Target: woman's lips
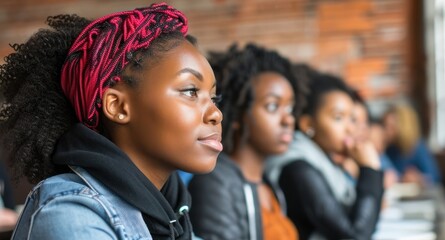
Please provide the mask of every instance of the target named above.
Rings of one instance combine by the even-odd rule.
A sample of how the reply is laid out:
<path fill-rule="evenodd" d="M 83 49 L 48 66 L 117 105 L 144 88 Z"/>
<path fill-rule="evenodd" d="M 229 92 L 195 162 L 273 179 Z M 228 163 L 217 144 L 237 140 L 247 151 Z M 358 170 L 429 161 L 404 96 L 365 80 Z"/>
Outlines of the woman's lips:
<path fill-rule="evenodd" d="M 221 142 L 221 135 L 218 133 L 214 133 L 212 134 L 205 136 L 207 137 L 199 138 L 198 140 L 200 143 L 210 148 L 215 151 L 220 152 L 223 150 L 223 146 Z"/>
<path fill-rule="evenodd" d="M 280 141 L 284 142 L 285 143 L 290 143 L 293 139 L 293 134 L 291 133 L 284 133 L 280 135 Z"/>

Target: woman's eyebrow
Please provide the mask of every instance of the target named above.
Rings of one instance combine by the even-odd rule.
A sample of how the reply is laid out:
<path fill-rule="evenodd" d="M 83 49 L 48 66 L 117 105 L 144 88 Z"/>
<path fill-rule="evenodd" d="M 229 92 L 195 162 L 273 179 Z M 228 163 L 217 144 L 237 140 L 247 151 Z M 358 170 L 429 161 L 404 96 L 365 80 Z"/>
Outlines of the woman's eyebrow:
<path fill-rule="evenodd" d="M 203 81 L 203 77 L 201 73 L 193 69 L 189 68 L 184 68 L 177 72 L 177 75 L 180 75 L 186 73 L 190 73 L 195 76 L 198 80 Z"/>
<path fill-rule="evenodd" d="M 274 98 L 279 100 L 283 97 L 281 95 L 271 92 L 269 93 L 268 93 L 261 97 L 260 99 Z"/>

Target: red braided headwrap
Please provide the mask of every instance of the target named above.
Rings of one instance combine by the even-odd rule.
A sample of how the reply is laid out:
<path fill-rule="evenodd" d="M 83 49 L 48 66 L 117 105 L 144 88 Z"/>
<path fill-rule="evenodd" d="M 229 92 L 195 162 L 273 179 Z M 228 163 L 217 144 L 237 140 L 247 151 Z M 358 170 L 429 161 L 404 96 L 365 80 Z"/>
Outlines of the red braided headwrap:
<path fill-rule="evenodd" d="M 98 19 L 88 25 L 79 35 L 71 47 L 66 60 L 62 68 L 61 79 L 61 84 L 63 91 L 74 107 L 78 120 L 90 128 L 96 130 L 99 122 L 99 114 L 98 110 L 101 106 L 101 102 L 104 91 L 109 88 L 111 80 L 117 81 L 121 79 L 117 77 L 129 61 L 127 54 L 140 49 L 147 49 L 153 40 L 164 33 L 179 31 L 185 35 L 188 29 L 187 20 L 183 13 L 163 3 L 143 8 L 111 14 Z"/>

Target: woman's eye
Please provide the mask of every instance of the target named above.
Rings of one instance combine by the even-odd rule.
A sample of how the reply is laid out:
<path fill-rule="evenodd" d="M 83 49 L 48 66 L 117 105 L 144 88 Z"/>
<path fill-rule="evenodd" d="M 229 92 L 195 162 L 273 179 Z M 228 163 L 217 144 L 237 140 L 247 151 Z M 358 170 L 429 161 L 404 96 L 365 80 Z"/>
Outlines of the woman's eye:
<path fill-rule="evenodd" d="M 220 103 L 222 99 L 222 96 L 221 95 L 217 95 L 211 98 L 213 103 L 216 104 Z"/>
<path fill-rule="evenodd" d="M 289 105 L 285 107 L 285 112 L 289 114 L 293 113 L 294 109 L 294 105 Z"/>
<path fill-rule="evenodd" d="M 356 117 L 352 117 L 350 118 L 351 122 L 351 123 L 356 124 L 357 122 L 357 118 Z"/>
<path fill-rule="evenodd" d="M 340 115 L 334 115 L 334 120 L 339 121 L 343 120 L 342 119 L 342 116 Z"/>
<path fill-rule="evenodd" d="M 278 104 L 276 103 L 269 103 L 267 104 L 266 105 L 266 109 L 267 111 L 272 113 L 277 111 L 278 107 Z"/>
<path fill-rule="evenodd" d="M 196 88 L 190 88 L 188 89 L 181 90 L 181 93 L 187 96 L 188 97 L 197 97 L 197 92 L 200 90 Z"/>

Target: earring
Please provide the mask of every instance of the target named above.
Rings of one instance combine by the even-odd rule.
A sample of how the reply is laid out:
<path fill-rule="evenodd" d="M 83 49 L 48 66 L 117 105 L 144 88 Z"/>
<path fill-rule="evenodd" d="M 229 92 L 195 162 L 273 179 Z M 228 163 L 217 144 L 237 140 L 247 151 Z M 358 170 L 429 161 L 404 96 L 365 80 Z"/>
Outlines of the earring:
<path fill-rule="evenodd" d="M 123 120 L 125 117 L 125 115 L 123 114 L 119 114 L 118 117 L 119 120 Z"/>
<path fill-rule="evenodd" d="M 311 138 L 315 135 L 315 130 L 311 127 L 309 127 L 305 132 L 306 135 Z"/>

